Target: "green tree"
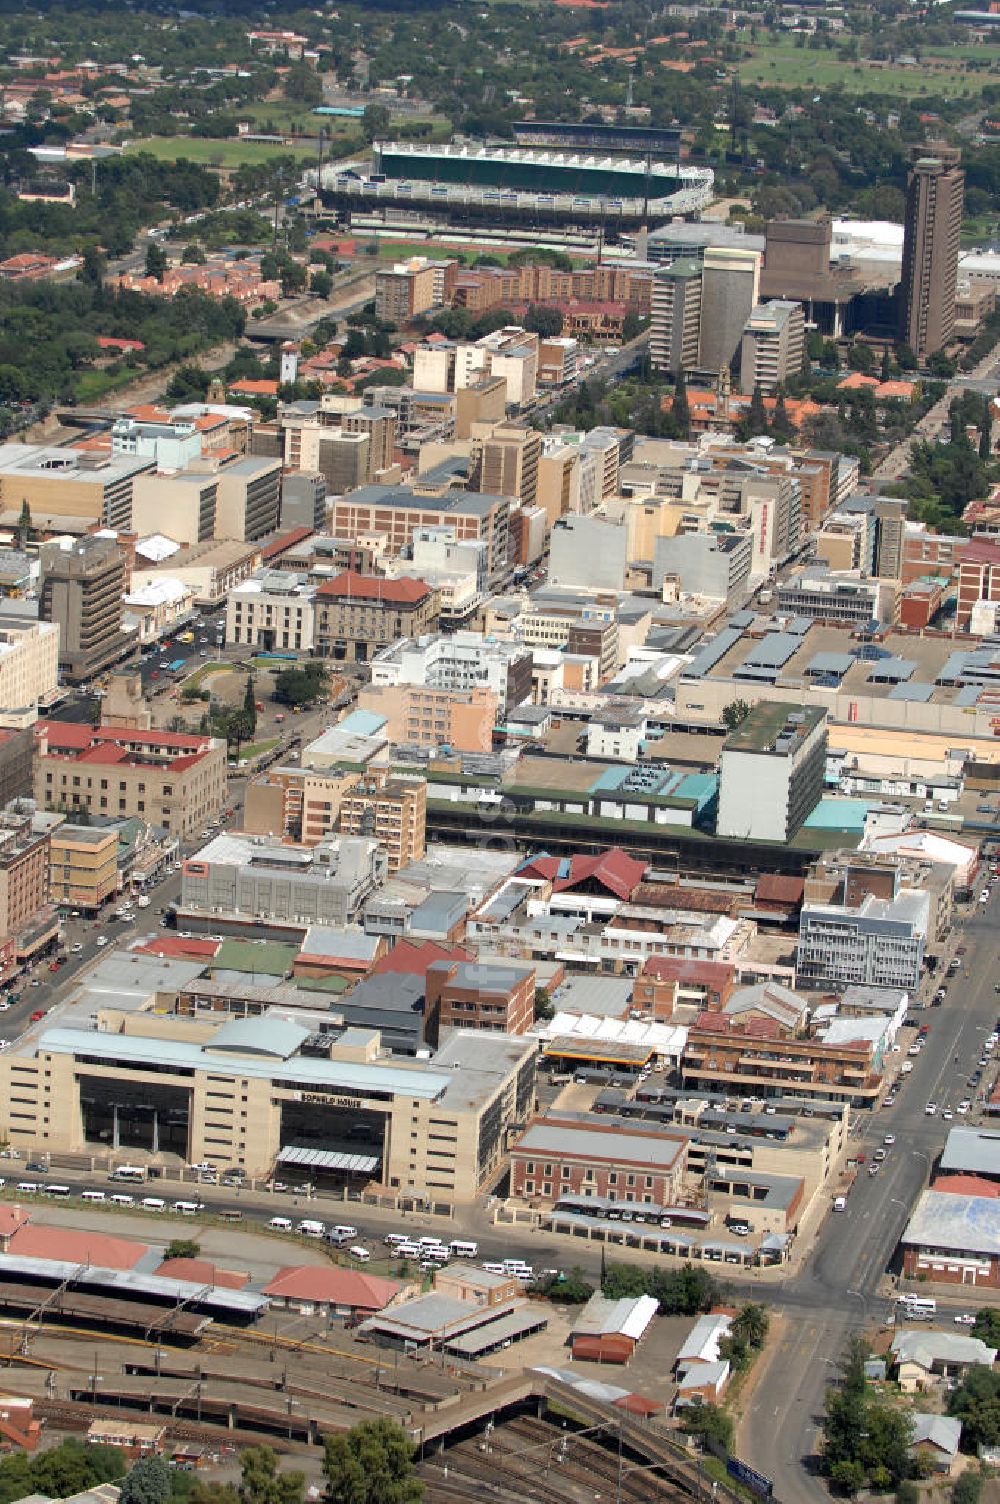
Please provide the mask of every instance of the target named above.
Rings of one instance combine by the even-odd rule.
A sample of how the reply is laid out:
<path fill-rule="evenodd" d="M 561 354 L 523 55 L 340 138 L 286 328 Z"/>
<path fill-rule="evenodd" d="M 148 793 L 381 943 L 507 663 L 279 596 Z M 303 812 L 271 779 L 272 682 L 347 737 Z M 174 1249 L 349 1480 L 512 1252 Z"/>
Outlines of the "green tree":
<path fill-rule="evenodd" d="M 413 1447 L 404 1429 L 396 1422 L 386 1417 L 363 1422 L 345 1433 L 325 1436 L 323 1469 L 327 1482 L 327 1499 L 330 1504 L 419 1504 L 424 1488 L 413 1472 Z"/>
<path fill-rule="evenodd" d="M 891 375 L 891 366 L 890 353 L 887 346 L 883 352 L 881 367 L 881 379 L 884 383 L 889 380 Z"/>
<path fill-rule="evenodd" d="M 90 245 L 85 248 L 83 255 L 83 263 L 78 273 L 79 280 L 88 283 L 94 287 L 101 287 L 107 272 L 107 258 L 97 245 Z"/>
<path fill-rule="evenodd" d="M 992 430 L 993 422 L 991 401 L 988 397 L 984 397 L 982 406 L 983 410 L 980 422 L 979 458 L 986 463 L 992 459 Z"/>
<path fill-rule="evenodd" d="M 204 264 L 206 260 L 205 250 L 197 243 L 193 242 L 184 247 L 181 257 L 182 264 Z"/>
<path fill-rule="evenodd" d="M 309 289 L 316 297 L 328 299 L 333 289 L 333 279 L 329 272 L 324 270 L 311 271 L 309 282 Z"/>
<path fill-rule="evenodd" d="M 703 1445 L 713 1444 L 730 1452 L 733 1443 L 734 1429 L 732 1418 L 724 1409 L 710 1403 L 697 1403 L 685 1410 L 681 1422 L 682 1429 L 700 1439 Z"/>
<path fill-rule="evenodd" d="M 30 504 L 25 496 L 23 501 L 18 521 L 17 533 L 18 537 L 18 546 L 22 551 L 26 549 L 31 539 L 32 529 L 32 517 Z"/>
<path fill-rule="evenodd" d="M 554 1016 L 555 1009 L 549 991 L 544 987 L 537 987 L 535 992 L 534 1009 L 534 1015 L 535 1021 L 546 1021 Z"/>
<path fill-rule="evenodd" d="M 151 241 L 147 248 L 145 259 L 145 276 L 150 277 L 155 277 L 158 282 L 162 282 L 169 265 L 168 259 L 162 247 L 155 241 Z"/>
<path fill-rule="evenodd" d="M 239 1487 L 239 1497 L 243 1504 L 302 1504 L 305 1486 L 305 1475 L 297 1471 L 282 1473 L 278 1471 L 277 1456 L 269 1446 L 262 1445 L 246 1449 L 241 1456 L 241 1481 Z"/>
<path fill-rule="evenodd" d="M 768 430 L 767 416 L 761 387 L 758 383 L 754 388 L 746 419 L 747 435 L 751 437 L 766 435 Z"/>
<path fill-rule="evenodd" d="M 366 142 L 370 144 L 376 140 L 384 138 L 389 134 L 391 119 L 388 107 L 380 103 L 370 103 L 365 106 L 361 123 L 362 132 Z"/>
<path fill-rule="evenodd" d="M 685 374 L 682 368 L 676 372 L 674 392 L 671 408 L 671 412 L 679 437 L 685 440 L 689 439 L 691 415 L 687 395 Z"/>
<path fill-rule="evenodd" d="M 949 1398 L 948 1412 L 963 1422 L 963 1444 L 974 1451 L 982 1444 L 993 1446 L 1000 1443 L 1000 1372 L 976 1365 L 968 1369 L 963 1380 Z"/>
<path fill-rule="evenodd" d="M 864 374 L 872 375 L 875 368 L 875 356 L 869 345 L 856 341 L 851 344 L 848 353 L 848 364 L 850 368 Z"/>
<path fill-rule="evenodd" d="M 956 1480 L 950 1495 L 950 1504 L 979 1504 L 984 1480 L 981 1472 L 966 1471 Z"/>
<path fill-rule="evenodd" d="M 197 1259 L 200 1255 L 201 1249 L 199 1244 L 191 1239 L 181 1238 L 172 1240 L 167 1246 L 165 1254 L 165 1259 Z"/>
<path fill-rule="evenodd" d="M 256 732 L 257 716 L 256 701 L 253 674 L 248 673 L 245 688 L 243 704 L 243 711 L 249 730 L 251 739 Z"/>
<path fill-rule="evenodd" d="M 163 1458 L 155 1454 L 139 1459 L 121 1484 L 119 1504 L 164 1504 L 171 1498 L 173 1478 L 170 1468 Z"/>
<path fill-rule="evenodd" d="M 531 304 L 528 308 L 523 321 L 523 327 L 538 334 L 542 337 L 552 337 L 561 335 L 563 324 L 563 315 L 559 308 Z"/>
<path fill-rule="evenodd" d="M 745 699 L 739 698 L 729 703 L 723 710 L 721 719 L 729 732 L 734 731 L 750 714 L 751 706 Z"/>
<path fill-rule="evenodd" d="M 282 703 L 294 706 L 301 706 L 321 698 L 325 692 L 328 680 L 328 672 L 324 665 L 315 660 L 310 660 L 293 668 L 284 669 L 276 675 L 274 685 L 274 697 Z"/>
<path fill-rule="evenodd" d="M 971 1329 L 971 1335 L 981 1340 L 991 1347 L 1000 1348 L 1000 1309 L 988 1306 L 981 1307 L 977 1313 L 975 1322 Z"/>

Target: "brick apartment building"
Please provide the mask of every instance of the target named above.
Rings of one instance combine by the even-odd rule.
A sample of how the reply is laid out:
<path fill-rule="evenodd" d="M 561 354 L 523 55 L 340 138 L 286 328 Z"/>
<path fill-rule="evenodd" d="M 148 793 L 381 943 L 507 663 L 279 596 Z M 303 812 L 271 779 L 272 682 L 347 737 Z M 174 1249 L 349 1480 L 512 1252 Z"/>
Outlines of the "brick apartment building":
<path fill-rule="evenodd" d="M 422 581 L 406 577 L 389 579 L 346 571 L 318 587 L 315 598 L 315 651 L 319 657 L 364 664 L 381 648 L 411 636 L 417 636 L 433 629 L 439 614 L 439 594 Z"/>
<path fill-rule="evenodd" d="M 15 803 L 0 813 L 0 975 L 7 977 L 16 964 L 36 953 L 58 934 L 58 918 L 49 902 L 49 869 L 50 841 L 49 824 L 44 818 L 37 820 L 32 809 Z"/>
<path fill-rule="evenodd" d="M 968 625 L 974 605 L 980 600 L 1000 605 L 1000 542 L 991 539 L 975 537 L 963 545 L 958 557 L 958 592 L 956 626 L 961 629 Z"/>
<path fill-rule="evenodd" d="M 183 837 L 199 830 L 217 816 L 226 799 L 226 750 L 224 741 L 209 736 L 111 727 L 93 728 L 73 723 L 42 720 L 36 723 L 34 795 L 41 807 L 116 817 L 135 816 Z"/>
<path fill-rule="evenodd" d="M 456 542 L 483 541 L 487 546 L 487 578 L 493 582 L 507 571 L 510 498 L 499 495 L 486 495 L 475 492 L 436 490 L 432 487 L 370 484 L 334 501 L 331 509 L 330 532 L 338 538 L 354 540 L 363 535 L 373 534 L 385 536 L 390 555 L 400 556 L 412 540 L 417 528 L 449 527 L 454 529 Z"/>
<path fill-rule="evenodd" d="M 534 968 L 524 965 L 443 960 L 431 964 L 427 969 L 425 999 L 426 1036 L 429 1043 L 436 1045 L 445 1031 L 452 1028 L 473 1029 L 505 1034 L 525 1034 L 533 1024 L 536 977 Z"/>
<path fill-rule="evenodd" d="M 862 1038 L 834 1045 L 814 1038 L 793 1038 L 788 1031 L 769 1018 L 740 1019 L 721 1013 L 702 1012 L 690 1030 L 681 1069 L 684 1089 L 727 1092 L 767 1098 L 781 1096 L 826 1099 L 868 1107 L 875 1103 L 882 1080 L 881 1063 L 875 1059 L 871 1042 Z"/>
<path fill-rule="evenodd" d="M 662 1206 L 675 1204 L 679 1200 L 686 1166 L 689 1140 L 685 1134 L 623 1132 L 620 1125 L 585 1125 L 569 1120 L 535 1118 L 511 1151 L 511 1194 L 521 1199 L 554 1203 L 564 1196 L 591 1196 L 619 1201 Z"/>
<path fill-rule="evenodd" d="M 374 838 L 386 850 L 390 875 L 424 857 L 425 850 L 426 808 L 427 784 L 424 778 L 389 774 L 385 769 L 371 769 L 346 790 L 341 801 L 339 827 L 342 834 Z"/>

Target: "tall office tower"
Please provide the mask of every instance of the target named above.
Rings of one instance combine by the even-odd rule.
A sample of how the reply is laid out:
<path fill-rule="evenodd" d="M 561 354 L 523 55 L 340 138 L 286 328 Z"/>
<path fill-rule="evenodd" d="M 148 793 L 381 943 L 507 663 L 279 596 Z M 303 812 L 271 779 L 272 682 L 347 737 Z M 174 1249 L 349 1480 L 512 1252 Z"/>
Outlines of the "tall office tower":
<path fill-rule="evenodd" d="M 964 193 L 964 173 L 959 166 L 960 151 L 934 142 L 921 154 L 915 153 L 907 185 L 900 299 L 900 337 L 920 359 L 943 347 L 951 337 L 954 326 L 957 272 Z"/>
<path fill-rule="evenodd" d="M 701 371 L 715 374 L 731 367 L 742 338 L 744 327 L 752 311 L 758 303 L 762 257 L 758 251 L 731 248 L 719 249 L 709 247 L 705 252 L 703 262 L 699 365 Z"/>
<path fill-rule="evenodd" d="M 657 270 L 653 280 L 650 355 L 653 366 L 674 375 L 697 368 L 701 322 L 703 269 L 700 261 L 693 258 L 679 258 L 671 264 Z"/>

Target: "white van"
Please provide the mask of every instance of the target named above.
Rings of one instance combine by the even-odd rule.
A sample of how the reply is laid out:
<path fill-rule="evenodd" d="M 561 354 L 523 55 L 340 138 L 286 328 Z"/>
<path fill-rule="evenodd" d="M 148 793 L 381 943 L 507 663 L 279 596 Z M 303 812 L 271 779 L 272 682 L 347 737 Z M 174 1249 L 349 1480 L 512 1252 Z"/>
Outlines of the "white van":
<path fill-rule="evenodd" d="M 117 1167 L 110 1172 L 109 1179 L 116 1181 L 143 1182 L 147 1181 L 147 1172 L 144 1166 L 123 1165 Z"/>
<path fill-rule="evenodd" d="M 358 1236 L 358 1229 L 350 1225 L 343 1225 L 337 1224 L 332 1230 L 339 1238 L 348 1239 L 356 1239 Z"/>
<path fill-rule="evenodd" d="M 267 1224 L 270 1230 L 284 1232 L 292 1232 L 292 1223 L 288 1218 L 277 1216 L 271 1218 Z"/>
<path fill-rule="evenodd" d="M 298 1225 L 297 1230 L 299 1234 L 305 1237 L 315 1239 L 323 1239 L 325 1232 L 325 1226 L 324 1222 L 309 1220 L 301 1220 Z"/>
<path fill-rule="evenodd" d="M 370 1254 L 369 1250 L 359 1245 L 354 1245 L 349 1250 L 349 1256 L 358 1262 L 363 1263 L 368 1262 L 370 1258 Z"/>
<path fill-rule="evenodd" d="M 478 1251 L 478 1244 L 472 1241 L 452 1240 L 448 1246 L 451 1255 L 456 1258 L 476 1258 Z"/>
<path fill-rule="evenodd" d="M 16 1189 L 19 1194 L 28 1195 L 38 1194 L 40 1188 L 38 1184 L 34 1182 L 21 1182 L 17 1184 Z"/>
<path fill-rule="evenodd" d="M 516 1274 L 523 1270 L 531 1268 L 523 1259 L 515 1258 L 502 1260 L 502 1269 L 504 1273 L 511 1274 Z"/>
<path fill-rule="evenodd" d="M 166 1208 L 166 1204 L 163 1199 L 154 1197 L 146 1197 L 141 1200 L 140 1205 L 142 1209 L 155 1212 L 163 1212 Z"/>
<path fill-rule="evenodd" d="M 481 1266 L 484 1271 L 500 1275 L 505 1273 L 503 1265 L 497 1262 L 484 1262 Z"/>
<path fill-rule="evenodd" d="M 897 1304 L 903 1307 L 905 1315 L 911 1319 L 929 1319 L 935 1316 L 937 1311 L 936 1300 L 932 1297 L 921 1297 L 911 1294 L 903 1294 L 898 1297 Z"/>
<path fill-rule="evenodd" d="M 384 1237 L 383 1241 L 390 1249 L 394 1249 L 403 1244 L 408 1244 L 410 1241 L 408 1235 L 399 1233 L 390 1233 Z"/>
<path fill-rule="evenodd" d="M 833 1211 L 838 1212 L 842 1212 L 846 1210 L 847 1200 L 845 1196 L 841 1195 L 834 1198 L 833 1203 Z"/>
<path fill-rule="evenodd" d="M 105 1192 L 98 1190 L 84 1190 L 81 1194 L 81 1200 L 89 1202 L 105 1202 L 106 1198 Z"/>
<path fill-rule="evenodd" d="M 189 1216 L 194 1216 L 204 1209 L 201 1203 L 180 1200 L 173 1203 L 173 1211 L 182 1215 Z"/>
<path fill-rule="evenodd" d="M 394 1251 L 399 1257 L 409 1259 L 418 1259 L 422 1257 L 424 1252 L 416 1242 L 405 1241 L 395 1245 Z"/>
<path fill-rule="evenodd" d="M 136 1204 L 133 1196 L 123 1193 L 118 1193 L 110 1196 L 109 1200 L 114 1206 L 131 1208 Z"/>

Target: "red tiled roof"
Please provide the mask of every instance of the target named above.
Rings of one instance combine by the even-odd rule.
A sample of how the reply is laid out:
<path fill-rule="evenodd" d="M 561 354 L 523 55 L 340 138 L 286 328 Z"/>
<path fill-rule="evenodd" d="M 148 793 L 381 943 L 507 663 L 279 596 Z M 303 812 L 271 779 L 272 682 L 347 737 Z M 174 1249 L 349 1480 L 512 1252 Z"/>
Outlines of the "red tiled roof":
<path fill-rule="evenodd" d="M 0 1205 L 0 1238 L 8 1238 L 29 1222 L 31 1214 L 19 1205 L 5 1205 Z"/>
<path fill-rule="evenodd" d="M 735 967 L 729 963 L 715 962 L 693 958 L 654 955 L 648 957 L 642 969 L 643 975 L 686 982 L 722 987 L 731 982 L 735 974 Z"/>
<path fill-rule="evenodd" d="M 761 901 L 792 905 L 800 903 L 804 893 L 804 880 L 798 877 L 775 874 L 762 874 L 756 883 L 755 898 Z"/>
<path fill-rule="evenodd" d="M 939 1176 L 933 1181 L 931 1189 L 935 1191 L 985 1199 L 997 1199 L 1000 1195 L 1000 1185 L 976 1175 L 958 1173 L 958 1174 Z"/>
<path fill-rule="evenodd" d="M 313 529 L 305 526 L 301 526 L 280 535 L 261 549 L 262 561 L 266 562 L 280 555 L 312 535 Z"/>
<path fill-rule="evenodd" d="M 243 1289 L 249 1282 L 249 1273 L 239 1271 L 223 1269 L 206 1260 L 195 1258 L 176 1258 L 165 1260 L 155 1271 L 156 1275 L 191 1283 L 201 1286 L 210 1285 L 237 1290 Z"/>
<path fill-rule="evenodd" d="M 219 942 L 210 940 L 184 939 L 179 936 L 171 936 L 163 935 L 135 948 L 140 953 L 175 959 L 183 959 L 210 962 L 214 957 L 219 947 Z"/>
<path fill-rule="evenodd" d="M 353 1270 L 320 1266 L 288 1266 L 281 1269 L 264 1289 L 265 1294 L 272 1297 L 310 1301 L 372 1311 L 382 1310 L 401 1288 L 398 1282 L 364 1274 Z"/>
<path fill-rule="evenodd" d="M 319 586 L 316 593 L 320 597 L 378 601 L 390 605 L 416 604 L 430 595 L 430 588 L 424 581 L 405 576 L 394 579 L 388 579 L 378 576 L 367 576 L 351 571 L 346 571 Z"/>
<path fill-rule="evenodd" d="M 744 1037 L 775 1038 L 779 1036 L 779 1024 L 769 1017 L 752 1017 L 742 1016 L 737 1020 L 726 1014 L 707 1010 L 700 1012 L 693 1026 L 693 1030 L 701 1033 L 732 1034 Z"/>
<path fill-rule="evenodd" d="M 118 727 L 94 727 L 77 723 L 43 719 L 35 723 L 36 734 L 45 732 L 50 748 L 84 751 L 100 743 L 110 748 L 120 748 L 126 743 L 146 748 L 164 747 L 187 750 L 193 754 L 202 752 L 207 746 L 208 738 L 198 735 L 156 730 L 145 731 Z"/>
<path fill-rule="evenodd" d="M 126 351 L 141 351 L 146 348 L 144 343 L 138 340 L 105 336 L 98 336 L 96 342 L 101 349 L 116 349 Z"/>
<path fill-rule="evenodd" d="M 1000 566 L 1000 544 L 984 538 L 974 538 L 961 549 L 959 554 L 960 564 L 968 561 Z"/>
<path fill-rule="evenodd" d="M 62 1261 L 77 1264 L 89 1263 L 95 1267 L 125 1270 L 133 1269 L 149 1250 L 146 1244 L 115 1237 L 99 1232 L 31 1224 L 20 1227 L 10 1240 L 9 1251 L 19 1256 Z"/>
<path fill-rule="evenodd" d="M 593 856 L 575 855 L 569 859 L 569 871 L 567 875 L 559 876 L 565 862 L 564 858 L 544 856 L 531 860 L 520 869 L 521 875 L 532 875 L 552 881 L 554 893 L 571 891 L 586 881 L 596 881 L 622 900 L 629 899 L 641 882 L 645 869 L 645 864 L 631 857 L 619 848 L 612 848 Z"/>
<path fill-rule="evenodd" d="M 278 382 L 270 379 L 245 379 L 231 384 L 228 389 L 232 393 L 239 394 L 269 396 L 276 397 L 278 392 Z"/>
<path fill-rule="evenodd" d="M 458 946 L 443 946 L 431 941 L 417 942 L 401 938 L 391 951 L 377 962 L 372 973 L 389 973 L 418 975 L 425 976 L 429 966 L 440 961 L 468 961 L 472 959 L 472 953 Z"/>

